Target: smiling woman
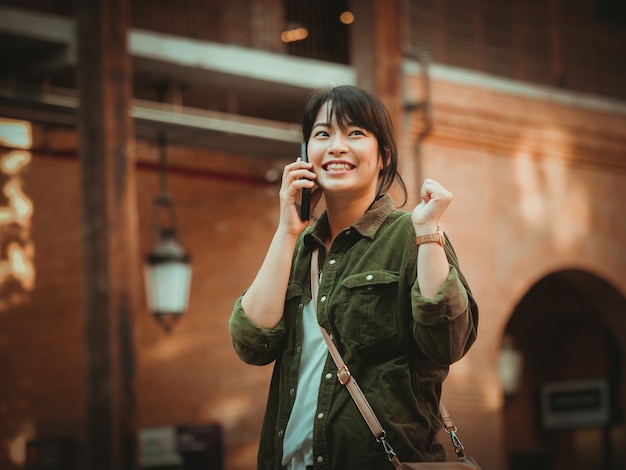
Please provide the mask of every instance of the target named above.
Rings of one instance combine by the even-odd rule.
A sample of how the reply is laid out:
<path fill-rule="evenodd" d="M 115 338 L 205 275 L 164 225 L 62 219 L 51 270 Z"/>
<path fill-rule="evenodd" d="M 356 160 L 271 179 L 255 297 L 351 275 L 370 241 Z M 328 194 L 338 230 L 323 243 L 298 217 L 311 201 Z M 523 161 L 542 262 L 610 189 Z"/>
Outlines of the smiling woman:
<path fill-rule="evenodd" d="M 323 150 L 324 145 L 344 145 L 344 148 L 335 148 L 330 151 L 336 155 L 342 155 L 349 141 L 355 146 L 378 145 L 368 149 L 369 155 L 374 157 L 381 166 L 378 176 L 379 186 L 376 193 L 381 194 L 389 190 L 394 183 L 398 183 L 406 199 L 406 189 L 401 176 L 398 171 L 398 158 L 391 119 L 387 110 L 381 102 L 359 88 L 350 86 L 341 86 L 324 90 L 310 97 L 303 120 L 303 134 L 305 139 L 311 146 L 310 150 L 319 147 Z M 349 140 L 332 139 L 330 131 L 334 129 L 333 136 L 349 135 Z"/>
<path fill-rule="evenodd" d="M 259 447 L 258 469 L 302 470 L 319 463 L 332 470 L 351 468 L 380 469 L 390 466 L 385 446 L 379 446 L 355 406 L 346 406 L 347 392 L 335 383 L 336 371 L 319 326 L 329 332 L 382 423 L 388 441 L 403 461 L 444 461 L 445 452 L 435 439 L 442 423 L 438 407 L 442 383 L 450 365 L 466 354 L 476 337 L 478 310 L 450 243 L 439 229 L 439 222 L 453 195 L 435 180 L 425 180 L 421 189 L 421 201 L 410 213 L 396 209 L 388 190 L 396 183 L 407 193 L 398 169 L 398 158 L 390 115 L 380 100 L 365 90 L 348 85 L 318 90 L 306 102 L 302 130 L 309 161 L 299 159 L 285 166 L 280 191 L 280 216 L 276 232 L 258 274 L 245 294 L 236 301 L 229 325 L 235 350 L 245 362 L 259 366 L 276 361 Z M 311 195 L 310 207 L 314 210 L 323 195 L 326 208 L 313 225 L 300 219 L 296 206 L 301 190 L 316 188 Z M 317 295 L 312 294 L 311 281 L 314 268 L 322 272 Z"/>
<path fill-rule="evenodd" d="M 333 115 L 331 102 L 326 102 L 319 110 L 307 145 L 309 158 L 313 172 L 317 175 L 316 182 L 324 193 L 327 204 L 333 205 L 346 201 L 345 192 L 352 192 L 352 198 L 362 198 L 369 205 L 376 195 L 378 177 L 383 168 L 376 137 L 367 129 L 354 123 L 345 123 L 341 127 Z"/>

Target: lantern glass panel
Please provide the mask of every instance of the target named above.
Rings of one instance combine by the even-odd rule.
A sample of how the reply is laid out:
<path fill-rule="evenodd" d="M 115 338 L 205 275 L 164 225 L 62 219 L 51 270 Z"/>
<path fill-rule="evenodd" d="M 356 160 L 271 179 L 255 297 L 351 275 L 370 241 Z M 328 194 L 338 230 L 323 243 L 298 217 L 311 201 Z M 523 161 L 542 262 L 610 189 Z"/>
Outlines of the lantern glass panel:
<path fill-rule="evenodd" d="M 150 311 L 162 314 L 182 314 L 187 310 L 191 277 L 191 266 L 187 263 L 176 261 L 168 261 L 154 264 L 147 266 L 145 272 L 148 303 Z"/>

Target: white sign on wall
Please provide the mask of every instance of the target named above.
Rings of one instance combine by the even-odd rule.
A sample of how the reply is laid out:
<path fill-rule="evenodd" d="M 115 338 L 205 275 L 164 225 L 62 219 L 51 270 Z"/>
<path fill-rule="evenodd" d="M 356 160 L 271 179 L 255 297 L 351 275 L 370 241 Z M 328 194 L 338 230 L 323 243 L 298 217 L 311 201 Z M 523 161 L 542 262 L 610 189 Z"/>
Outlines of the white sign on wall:
<path fill-rule="evenodd" d="M 550 383 L 542 386 L 540 402 L 542 422 L 544 429 L 566 429 L 586 427 L 602 427 L 610 424 L 610 392 L 608 380 L 604 378 Z"/>

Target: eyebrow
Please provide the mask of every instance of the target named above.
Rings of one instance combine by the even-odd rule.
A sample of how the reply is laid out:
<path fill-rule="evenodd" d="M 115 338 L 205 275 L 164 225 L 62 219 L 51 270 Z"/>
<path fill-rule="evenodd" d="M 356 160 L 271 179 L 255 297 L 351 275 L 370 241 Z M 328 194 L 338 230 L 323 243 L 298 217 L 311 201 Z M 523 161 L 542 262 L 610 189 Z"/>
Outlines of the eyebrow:
<path fill-rule="evenodd" d="M 330 128 L 331 126 L 332 125 L 325 121 L 321 121 L 323 122 L 317 122 L 313 125 L 312 129 L 314 129 L 318 127 Z M 344 127 L 346 127 L 345 128 L 354 126 L 355 127 L 362 127 L 351 121 L 347 122 Z"/>

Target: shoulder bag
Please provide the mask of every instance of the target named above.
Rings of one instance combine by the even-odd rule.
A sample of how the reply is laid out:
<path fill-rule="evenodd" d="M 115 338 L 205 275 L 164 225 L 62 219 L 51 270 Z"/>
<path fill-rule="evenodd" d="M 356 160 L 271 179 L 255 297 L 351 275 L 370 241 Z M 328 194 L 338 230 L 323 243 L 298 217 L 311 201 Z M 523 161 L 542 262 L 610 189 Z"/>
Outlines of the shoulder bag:
<path fill-rule="evenodd" d="M 338 370 L 337 374 L 339 382 L 346 387 L 375 438 L 383 447 L 391 464 L 398 470 L 480 470 L 479 466 L 473 458 L 465 454 L 465 450 L 457 434 L 457 430 L 442 400 L 439 404 L 440 412 L 444 422 L 444 429 L 450 436 L 457 458 L 457 462 L 417 462 L 413 463 L 401 462 L 391 446 L 386 440 L 386 434 L 381 424 L 359 386 L 347 367 L 332 338 L 320 324 L 322 334 Z M 318 259 L 318 249 L 312 253 L 311 270 L 311 291 L 314 307 L 317 297 L 319 280 Z"/>

